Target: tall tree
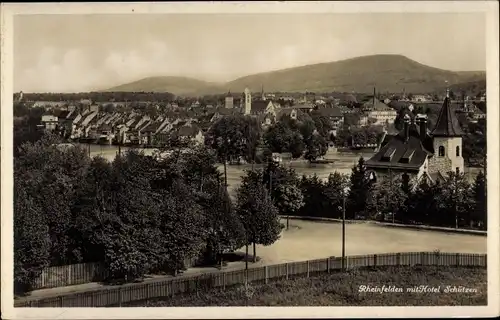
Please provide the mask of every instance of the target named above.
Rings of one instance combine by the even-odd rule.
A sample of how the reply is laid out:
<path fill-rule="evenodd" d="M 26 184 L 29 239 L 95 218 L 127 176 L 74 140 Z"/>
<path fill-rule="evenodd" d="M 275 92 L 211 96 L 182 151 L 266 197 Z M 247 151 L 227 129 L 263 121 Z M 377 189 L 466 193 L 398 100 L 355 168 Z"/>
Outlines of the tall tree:
<path fill-rule="evenodd" d="M 42 139 L 33 143 L 24 143 L 19 150 L 19 154 L 15 159 L 15 177 L 32 181 L 26 187 L 26 191 L 33 196 L 33 202 L 44 214 L 49 227 L 49 232 L 51 239 L 51 263 L 57 265 L 75 263 L 79 262 L 79 257 L 74 255 L 74 247 L 70 230 L 72 223 L 71 207 L 75 198 L 75 192 L 78 185 L 82 180 L 89 162 L 89 158 L 84 150 L 78 147 L 65 149 L 57 146 L 58 138 L 51 135 L 45 135 Z"/>
<path fill-rule="evenodd" d="M 263 179 L 271 195 L 272 199 L 280 214 L 287 216 L 287 230 L 289 227 L 289 216 L 297 213 L 304 204 L 304 198 L 301 190 L 299 186 L 299 180 L 294 169 L 284 167 L 272 161 L 268 163 L 268 164 L 264 172 Z"/>
<path fill-rule="evenodd" d="M 473 203 L 472 219 L 476 224 L 478 226 L 485 230 L 486 230 L 487 226 L 487 209 L 486 186 L 486 181 L 485 176 L 481 170 L 476 177 L 474 183 L 472 187 L 473 197 L 474 202 Z"/>
<path fill-rule="evenodd" d="M 379 181 L 373 186 L 373 190 L 372 195 L 375 200 L 375 209 L 371 212 L 378 213 L 389 213 L 393 216 L 391 217 L 400 219 L 402 215 L 405 210 L 405 203 L 408 195 L 404 191 L 402 185 L 402 180 L 398 177 L 395 178 L 389 177 L 387 179 L 383 179 Z"/>
<path fill-rule="evenodd" d="M 270 148 L 272 152 L 280 153 L 289 151 L 292 140 L 293 138 L 295 143 L 294 148 L 301 145 L 302 140 L 300 136 L 300 142 L 297 141 L 296 136 L 289 126 L 284 122 L 279 122 L 268 129 L 264 135 L 264 139 L 266 143 Z"/>
<path fill-rule="evenodd" d="M 304 157 L 306 159 L 310 161 L 316 160 L 317 159 L 325 155 L 328 149 L 328 144 L 326 139 L 322 136 L 318 134 L 314 134 L 307 140 L 306 141 L 306 151 Z"/>
<path fill-rule="evenodd" d="M 278 210 L 273 203 L 265 186 L 262 182 L 262 171 L 248 171 L 237 191 L 237 211 L 244 226 L 246 235 L 246 245 L 253 244 L 254 257 L 253 255 L 254 263 L 256 260 L 256 244 L 266 245 L 270 245 L 278 240 L 281 229 L 279 221 Z"/>
<path fill-rule="evenodd" d="M 317 217 L 321 217 L 329 214 L 328 209 L 330 207 L 329 203 L 329 199 L 325 197 L 324 189 L 324 185 L 317 175 L 315 174 L 310 177 L 303 175 L 299 185 L 303 195 L 304 199 L 304 206 L 299 210 L 298 214 L 302 216 Z"/>
<path fill-rule="evenodd" d="M 459 227 L 463 225 L 463 223 L 470 223 L 470 215 L 472 204 L 470 194 L 470 185 L 463 173 L 449 172 L 442 186 L 442 191 L 440 194 L 440 216 L 442 224 L 448 226 Z"/>
<path fill-rule="evenodd" d="M 347 210 L 346 215 L 351 219 L 355 218 L 358 215 L 365 215 L 367 212 L 367 203 L 369 198 L 372 191 L 372 183 L 366 171 L 365 161 L 362 156 L 356 165 L 352 168 L 352 172 L 350 178 L 350 189 L 347 201 Z"/>
<path fill-rule="evenodd" d="M 21 294 L 30 290 L 35 280 L 40 274 L 45 267 L 49 266 L 50 262 L 50 256 L 51 246 L 48 223 L 47 225 L 46 218 L 40 208 L 25 187 L 28 182 L 20 177 L 15 177 L 14 182 L 14 282 L 14 288 L 16 293 Z"/>
<path fill-rule="evenodd" d="M 217 151 L 218 160 L 224 164 L 224 181 L 227 187 L 227 162 L 233 159 L 239 159 L 249 154 L 249 149 L 250 142 L 249 133 L 248 127 L 246 123 L 244 115 L 231 115 L 220 119 L 210 128 L 205 139 L 206 145 Z"/>
<path fill-rule="evenodd" d="M 330 174 L 325 184 L 323 193 L 328 202 L 329 206 L 328 212 L 330 213 L 328 217 L 335 218 L 342 218 L 342 213 L 345 189 L 349 187 L 349 176 L 336 171 L 336 172 Z"/>

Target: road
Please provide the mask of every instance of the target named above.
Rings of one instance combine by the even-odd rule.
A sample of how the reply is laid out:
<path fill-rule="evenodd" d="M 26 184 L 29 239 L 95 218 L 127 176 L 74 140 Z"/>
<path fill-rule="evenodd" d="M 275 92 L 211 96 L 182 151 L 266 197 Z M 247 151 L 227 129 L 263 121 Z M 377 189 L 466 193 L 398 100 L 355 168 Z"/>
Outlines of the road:
<path fill-rule="evenodd" d="M 385 253 L 406 252 L 435 251 L 458 253 L 487 253 L 487 238 L 483 236 L 440 232 L 440 231 L 417 230 L 387 227 L 363 223 L 346 224 L 346 255 L 359 255 Z M 341 255 L 341 223 L 333 223 L 294 220 L 290 220 L 291 230 L 284 231 L 280 240 L 268 247 L 258 246 L 257 253 L 266 263 L 273 264 L 295 261 L 309 260 Z"/>

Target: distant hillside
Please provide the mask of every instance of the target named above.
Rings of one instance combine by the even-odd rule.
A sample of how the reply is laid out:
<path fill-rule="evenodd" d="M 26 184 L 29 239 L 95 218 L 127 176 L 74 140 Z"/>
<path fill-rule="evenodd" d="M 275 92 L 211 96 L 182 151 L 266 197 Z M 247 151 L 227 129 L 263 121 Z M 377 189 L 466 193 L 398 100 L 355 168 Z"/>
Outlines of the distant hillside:
<path fill-rule="evenodd" d="M 454 72 L 431 67 L 424 65 L 400 55 L 374 55 L 333 62 L 305 66 L 242 77 L 225 85 L 233 91 L 239 91 L 247 87 L 254 91 L 260 91 L 262 84 L 266 91 L 292 91 L 333 92 L 356 92 L 365 93 L 372 92 L 375 86 L 379 92 L 401 92 L 422 93 L 431 92 L 443 86 L 447 80 L 450 85 L 465 82 L 481 79 L 485 79 L 485 72 Z"/>
<path fill-rule="evenodd" d="M 485 81 L 485 72 L 454 72 L 426 66 L 401 55 L 374 55 L 333 62 L 310 65 L 292 68 L 246 76 L 221 85 L 180 77 L 152 77 L 110 89 L 107 91 L 167 91 L 178 95 L 189 94 L 199 94 L 221 93 L 229 91 L 236 92 L 241 92 L 247 87 L 254 92 L 260 92 L 262 85 L 267 92 L 306 92 L 348 92 L 371 93 L 375 86 L 379 92 L 400 92 L 404 90 L 408 93 L 429 93 L 445 86 L 446 80 L 450 85 L 478 81 Z"/>
<path fill-rule="evenodd" d="M 471 97 L 475 97 L 482 93 L 486 92 L 486 80 L 484 79 L 480 79 L 482 80 L 477 80 L 473 81 L 460 83 L 451 85 L 449 88 L 452 91 L 457 95 L 460 96 L 463 92 L 467 95 Z M 440 91 L 443 92 L 443 90 Z"/>
<path fill-rule="evenodd" d="M 158 77 L 149 77 L 133 82 L 125 84 L 105 90 L 103 91 L 114 92 L 169 92 L 178 95 L 199 94 L 201 95 L 206 94 L 210 94 L 214 92 L 224 91 L 218 84 L 185 77 L 163 76 Z"/>

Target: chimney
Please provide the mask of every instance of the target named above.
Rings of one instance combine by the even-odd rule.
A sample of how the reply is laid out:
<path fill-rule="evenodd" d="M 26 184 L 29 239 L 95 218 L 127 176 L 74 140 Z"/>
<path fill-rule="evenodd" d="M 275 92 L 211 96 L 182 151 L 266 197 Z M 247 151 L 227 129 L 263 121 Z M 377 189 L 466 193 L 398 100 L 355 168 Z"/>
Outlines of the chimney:
<path fill-rule="evenodd" d="M 404 117 L 404 140 L 406 143 L 409 139 L 409 135 L 410 123 L 411 119 L 409 115 L 407 113 Z"/>
<path fill-rule="evenodd" d="M 425 114 L 417 114 L 416 118 L 416 122 L 419 126 L 420 136 L 421 140 L 424 141 L 426 137 L 427 125 L 427 115 Z"/>

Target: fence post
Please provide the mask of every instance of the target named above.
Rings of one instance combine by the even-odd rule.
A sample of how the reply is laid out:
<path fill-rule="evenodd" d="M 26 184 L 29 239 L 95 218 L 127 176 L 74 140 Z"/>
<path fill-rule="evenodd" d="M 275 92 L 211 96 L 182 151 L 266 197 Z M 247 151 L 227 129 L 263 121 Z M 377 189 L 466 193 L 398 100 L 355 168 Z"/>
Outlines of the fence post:
<path fill-rule="evenodd" d="M 121 286 L 118 290 L 118 297 L 119 307 L 123 306 L 122 305 L 122 289 Z"/>
<path fill-rule="evenodd" d="M 60 296 L 59 299 L 59 305 L 60 307 L 64 307 L 63 304 L 63 296 Z"/>
<path fill-rule="evenodd" d="M 223 290 L 225 290 L 226 284 L 226 274 L 224 271 L 223 275 L 222 284 Z"/>
<path fill-rule="evenodd" d="M 374 267 L 378 266 L 377 265 L 377 256 L 375 253 L 374 258 Z"/>
<path fill-rule="evenodd" d="M 327 258 L 327 273 L 330 273 L 330 262 L 331 258 L 329 258 L 331 257 Z"/>
<path fill-rule="evenodd" d="M 401 253 L 397 253 L 396 256 L 396 263 L 398 267 L 401 266 Z"/>
<path fill-rule="evenodd" d="M 309 260 L 307 260 L 307 277 L 309 277 Z"/>
<path fill-rule="evenodd" d="M 289 272 L 288 263 L 285 263 L 286 271 L 286 280 L 290 279 L 289 278 Z"/>
<path fill-rule="evenodd" d="M 458 253 L 456 253 L 456 266 L 459 267 L 460 265 L 460 254 Z"/>
<path fill-rule="evenodd" d="M 268 266 L 266 266 L 264 267 L 265 275 L 265 284 L 269 283 L 268 282 Z"/>
<path fill-rule="evenodd" d="M 425 252 L 421 252 L 420 255 L 420 264 L 423 265 L 424 265 L 425 258 L 424 258 L 426 253 Z"/>

